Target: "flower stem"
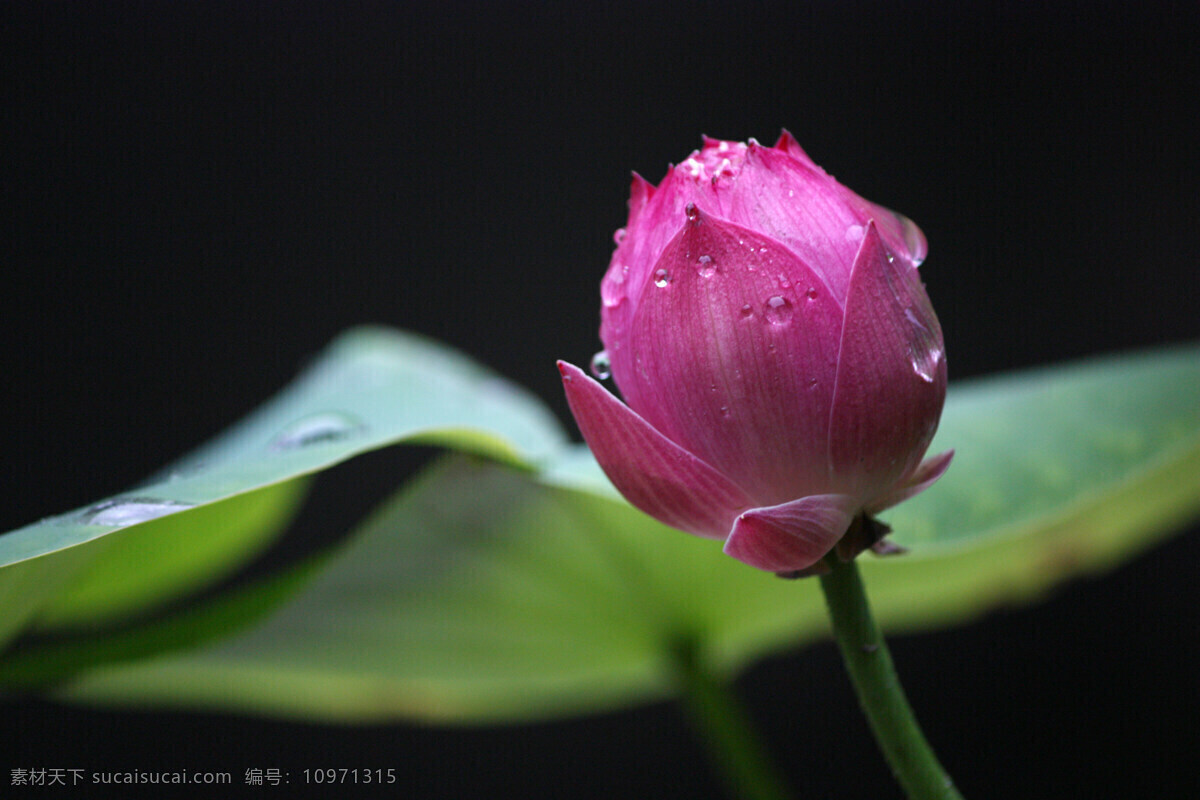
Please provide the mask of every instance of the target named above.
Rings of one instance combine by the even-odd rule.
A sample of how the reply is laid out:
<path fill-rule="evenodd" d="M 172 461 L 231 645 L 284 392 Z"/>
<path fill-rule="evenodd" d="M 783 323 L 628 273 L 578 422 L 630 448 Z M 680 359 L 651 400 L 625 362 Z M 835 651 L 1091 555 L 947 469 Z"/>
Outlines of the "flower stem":
<path fill-rule="evenodd" d="M 728 683 L 714 676 L 706 670 L 693 644 L 685 641 L 673 649 L 675 669 L 687 711 L 714 760 L 723 772 L 732 796 L 749 800 L 788 800 L 786 785 L 766 756 L 766 751 L 747 714 L 734 695 Z"/>
<path fill-rule="evenodd" d="M 856 564 L 853 560 L 844 563 L 834 556 L 826 560 L 832 571 L 819 577 L 837 642 L 860 704 L 869 721 L 873 733 L 896 778 L 910 800 L 963 800 L 922 733 L 898 680 L 888 648 L 874 620 Z"/>

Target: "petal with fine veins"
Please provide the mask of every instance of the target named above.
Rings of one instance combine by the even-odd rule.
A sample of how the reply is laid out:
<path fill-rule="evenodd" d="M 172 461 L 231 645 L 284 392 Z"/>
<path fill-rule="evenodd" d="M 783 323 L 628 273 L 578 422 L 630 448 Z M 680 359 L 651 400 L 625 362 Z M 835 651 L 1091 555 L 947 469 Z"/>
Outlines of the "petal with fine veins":
<path fill-rule="evenodd" d="M 707 538 L 725 539 L 735 516 L 753 503 L 739 487 L 707 463 L 670 441 L 595 381 L 573 365 L 559 360 L 559 367 L 570 408 L 584 437 L 602 469 L 622 495 L 634 506 L 667 525 Z"/>
<path fill-rule="evenodd" d="M 833 494 L 811 496 L 770 507 L 751 509 L 738 516 L 724 548 L 725 553 L 756 568 L 774 572 L 791 572 L 805 569 L 820 560 L 832 548 L 848 529 L 857 510 L 855 497 Z"/>
<path fill-rule="evenodd" d="M 843 316 L 835 298 L 815 271 L 776 241 L 723 220 L 697 212 L 665 249 L 657 264 L 665 275 L 661 287 L 650 286 L 631 320 L 621 359 L 610 349 L 614 378 L 629 406 L 664 436 L 699 457 L 748 492 L 757 506 L 773 505 L 804 496 L 828 492 L 828 428 Z"/>
<path fill-rule="evenodd" d="M 848 290 L 830 428 L 830 466 L 836 490 L 860 496 L 870 505 L 915 468 L 933 437 L 943 404 L 947 381 L 941 329 L 928 298 L 919 283 L 916 272 L 890 258 L 881 238 L 871 221 L 856 259 Z"/>

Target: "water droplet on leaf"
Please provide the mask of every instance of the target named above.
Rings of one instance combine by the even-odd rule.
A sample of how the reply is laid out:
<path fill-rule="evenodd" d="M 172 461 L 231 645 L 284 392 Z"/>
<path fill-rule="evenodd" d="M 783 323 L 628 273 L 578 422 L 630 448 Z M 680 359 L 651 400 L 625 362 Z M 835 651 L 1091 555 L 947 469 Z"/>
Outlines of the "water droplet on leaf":
<path fill-rule="evenodd" d="M 269 450 L 288 450 L 320 443 L 326 443 L 340 440 L 358 432 L 364 427 L 362 423 L 350 415 L 340 412 L 320 412 L 300 419 L 284 428 L 270 443 Z"/>
<path fill-rule="evenodd" d="M 590 365 L 590 370 L 595 377 L 599 380 L 607 380 L 611 375 L 611 363 L 609 355 L 606 350 L 602 350 L 593 355 Z"/>
<path fill-rule="evenodd" d="M 79 520 L 82 524 L 93 525 L 125 526 L 142 522 L 193 507 L 190 503 L 149 498 L 133 497 L 113 499 L 101 502 L 90 507 L 81 514 Z"/>

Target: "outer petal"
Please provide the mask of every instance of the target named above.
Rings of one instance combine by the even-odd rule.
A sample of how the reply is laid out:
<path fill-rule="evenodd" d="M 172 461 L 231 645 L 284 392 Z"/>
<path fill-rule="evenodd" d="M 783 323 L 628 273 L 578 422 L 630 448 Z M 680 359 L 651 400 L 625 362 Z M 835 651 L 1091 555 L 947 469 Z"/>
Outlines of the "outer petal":
<path fill-rule="evenodd" d="M 664 251 L 657 268 L 662 271 L 661 286 L 650 285 L 634 314 L 625 341 L 628 351 L 618 351 L 606 340 L 616 382 L 629 406 L 666 437 L 707 462 L 751 494 L 755 505 L 774 505 L 799 497 L 828 492 L 828 425 L 842 323 L 842 310 L 819 276 L 783 246 L 761 235 L 697 211 Z"/>
<path fill-rule="evenodd" d="M 847 189 L 850 203 L 857 205 L 862 218 L 874 220 L 881 237 L 892 254 L 914 270 L 925 260 L 928 250 L 927 240 L 918 226 L 910 219 L 902 214 L 867 200 Z"/>
<path fill-rule="evenodd" d="M 645 277 L 649 255 L 645 252 L 648 248 L 646 230 L 637 225 L 638 219 L 655 194 L 656 188 L 635 172 L 631 183 L 628 220 L 623 233 L 617 236 L 617 246 L 601 284 L 602 309 L 601 339 L 612 338 L 610 332 L 618 332 L 626 327 L 633 302 L 629 302 L 630 291 L 638 286 Z"/>
<path fill-rule="evenodd" d="M 776 506 L 751 509 L 737 518 L 724 548 L 725 553 L 754 567 L 774 572 L 791 572 L 805 569 L 818 561 L 833 548 L 849 527 L 857 510 L 857 499 L 846 495 L 831 494 L 806 497 Z"/>
<path fill-rule="evenodd" d="M 865 229 L 866 218 L 846 200 L 851 193 L 809 160 L 797 158 L 788 151 L 760 146 L 751 146 L 746 151 L 745 162 L 737 179 L 730 182 L 721 199 L 721 215 L 730 221 L 761 232 L 781 242 L 801 259 L 823 274 L 830 288 L 840 301 L 844 299 L 855 256 Z"/>
<path fill-rule="evenodd" d="M 830 430 L 830 468 L 837 490 L 862 497 L 869 507 L 903 477 L 913 471 L 934 435 L 945 397 L 946 370 L 941 329 L 916 272 L 891 260 L 872 222 L 868 228 L 856 260 L 848 292 Z"/>
<path fill-rule="evenodd" d="M 880 235 L 894 255 L 909 262 L 914 268 L 922 263 L 928 252 L 926 239 L 914 222 L 903 215 L 862 198 L 851 190 L 839 184 L 845 199 L 858 214 L 861 220 L 875 219 Z M 774 147 L 785 152 L 824 175 L 824 170 L 817 166 L 801 147 L 789 131 L 784 129 Z"/>
<path fill-rule="evenodd" d="M 570 408 L 589 446 L 606 475 L 631 504 L 665 524 L 703 537 L 725 539 L 735 515 L 752 504 L 744 492 L 734 483 L 700 459 L 669 441 L 600 385 L 573 365 L 558 361 Z"/>
<path fill-rule="evenodd" d="M 896 505 L 919 494 L 929 488 L 947 471 L 954 454 L 954 450 L 949 450 L 925 460 L 902 482 L 887 493 L 873 502 L 868 511 L 874 514 Z"/>

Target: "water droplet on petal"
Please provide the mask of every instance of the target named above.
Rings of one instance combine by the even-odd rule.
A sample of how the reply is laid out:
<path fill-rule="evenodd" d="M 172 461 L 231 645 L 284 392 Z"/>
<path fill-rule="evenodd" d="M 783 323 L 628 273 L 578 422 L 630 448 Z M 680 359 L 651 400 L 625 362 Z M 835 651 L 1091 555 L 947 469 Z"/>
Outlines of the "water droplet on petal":
<path fill-rule="evenodd" d="M 913 311 L 912 308 L 906 308 L 904 312 L 905 318 L 916 328 L 925 333 L 929 333 L 929 330 L 927 326 L 923 324 Z"/>
<path fill-rule="evenodd" d="M 320 443 L 332 442 L 345 438 L 362 430 L 365 426 L 352 416 L 341 412 L 320 412 L 300 419 L 285 427 L 270 443 L 269 450 L 288 450 Z"/>
<path fill-rule="evenodd" d="M 938 365 L 941 360 L 941 351 L 936 349 L 923 349 L 910 346 L 908 353 L 910 362 L 914 372 L 926 383 L 932 383 L 935 379 Z"/>
<path fill-rule="evenodd" d="M 146 521 L 195 506 L 193 504 L 175 501 L 135 497 L 108 500 L 98 503 L 88 508 L 80 515 L 79 522 L 89 525 L 125 526 Z"/>
<path fill-rule="evenodd" d="M 719 410 L 722 417 L 727 418 L 731 417 L 731 412 L 728 406 L 721 406 Z"/>
<path fill-rule="evenodd" d="M 928 384 L 935 380 L 943 354 L 939 337 L 935 334 L 930 325 L 922 321 L 920 312 L 910 307 L 905 309 L 904 315 L 910 326 L 909 332 L 908 357 L 914 373 Z"/>
<path fill-rule="evenodd" d="M 815 300 L 818 296 L 818 290 L 814 287 L 809 287 L 805 293 L 806 297 L 810 300 Z"/>
<path fill-rule="evenodd" d="M 660 268 L 655 272 L 654 279 L 655 285 L 660 288 L 666 287 L 670 282 L 670 275 L 666 269 Z"/>
<path fill-rule="evenodd" d="M 593 355 L 590 365 L 590 370 L 594 376 L 599 380 L 607 380 L 611 375 L 611 363 L 609 355 L 606 350 L 602 350 Z"/>
<path fill-rule="evenodd" d="M 791 303 L 783 296 L 776 295 L 769 298 L 764 305 L 764 315 L 769 322 L 774 325 L 784 325 L 790 322 L 793 310 Z"/>
<path fill-rule="evenodd" d="M 715 265 L 711 256 L 707 255 L 701 255 L 698 260 L 698 272 L 703 277 L 710 277 L 715 273 L 716 269 Z"/>
<path fill-rule="evenodd" d="M 753 317 L 753 308 L 748 302 L 741 307 L 740 312 L 742 318 L 747 319 Z"/>
<path fill-rule="evenodd" d="M 626 228 L 618 228 L 614 233 L 613 238 L 614 242 L 619 245 L 623 242 L 626 236 Z"/>
<path fill-rule="evenodd" d="M 918 226 L 909 218 L 896 212 L 892 212 L 900 223 L 907 251 L 911 254 L 913 265 L 918 267 L 923 263 L 925 256 L 924 250 L 926 246 L 924 237 Z"/>
<path fill-rule="evenodd" d="M 688 203 L 685 208 L 685 212 L 687 220 L 694 223 L 698 222 L 700 215 L 700 211 L 694 203 Z"/>

